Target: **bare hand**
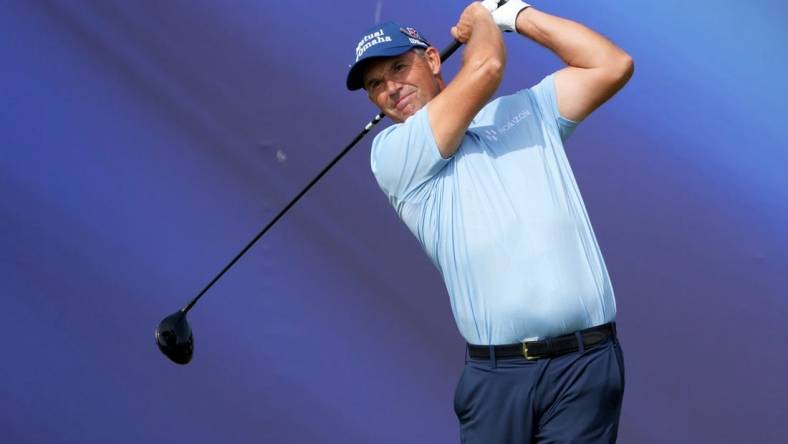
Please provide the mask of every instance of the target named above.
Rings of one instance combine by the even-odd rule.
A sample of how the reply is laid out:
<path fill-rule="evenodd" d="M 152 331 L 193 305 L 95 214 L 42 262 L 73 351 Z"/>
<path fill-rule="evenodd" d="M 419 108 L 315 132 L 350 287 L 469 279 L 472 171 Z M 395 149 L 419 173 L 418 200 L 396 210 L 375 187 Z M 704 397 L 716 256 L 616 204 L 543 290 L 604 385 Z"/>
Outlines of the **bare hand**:
<path fill-rule="evenodd" d="M 456 25 L 451 28 L 451 34 L 455 39 L 461 43 L 466 43 L 471 37 L 473 28 L 477 20 L 481 18 L 492 20 L 492 17 L 488 9 L 483 6 L 481 2 L 473 2 L 463 11 Z"/>

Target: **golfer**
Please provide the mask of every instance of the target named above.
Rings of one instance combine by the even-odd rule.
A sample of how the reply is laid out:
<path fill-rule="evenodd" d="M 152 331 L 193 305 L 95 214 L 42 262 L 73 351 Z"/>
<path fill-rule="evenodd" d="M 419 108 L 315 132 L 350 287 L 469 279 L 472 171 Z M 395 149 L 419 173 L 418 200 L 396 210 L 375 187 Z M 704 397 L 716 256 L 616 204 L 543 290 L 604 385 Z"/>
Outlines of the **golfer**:
<path fill-rule="evenodd" d="M 609 443 L 616 439 L 624 386 L 623 357 L 615 330 L 616 304 L 608 273 L 563 147 L 576 125 L 624 86 L 634 71 L 631 57 L 603 36 L 575 22 L 544 13 L 518 0 L 510 0 L 497 9 L 497 1 L 469 4 L 450 33 L 465 45 L 461 68 L 448 84 L 442 77 L 439 51 L 414 29 L 391 22 L 374 26 L 359 39 L 347 80 L 349 90 L 365 89 L 371 101 L 395 123 L 381 132 L 372 143 L 371 167 L 379 186 L 444 278 L 457 327 L 468 343 L 465 367 L 455 392 L 454 406 L 463 443 Z M 530 88 L 491 100 L 504 74 L 507 58 L 501 31 L 514 31 L 553 51 L 567 65 Z"/>

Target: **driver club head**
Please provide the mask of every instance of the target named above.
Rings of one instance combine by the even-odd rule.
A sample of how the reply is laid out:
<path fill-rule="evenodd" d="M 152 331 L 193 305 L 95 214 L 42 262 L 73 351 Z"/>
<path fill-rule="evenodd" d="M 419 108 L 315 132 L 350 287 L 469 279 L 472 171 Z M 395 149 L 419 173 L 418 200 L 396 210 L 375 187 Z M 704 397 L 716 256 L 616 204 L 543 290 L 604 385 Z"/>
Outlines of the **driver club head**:
<path fill-rule="evenodd" d="M 183 365 L 188 364 L 191 360 L 193 352 L 193 337 L 191 329 L 186 318 L 186 314 L 182 309 L 162 319 L 156 329 L 155 334 L 157 344 L 162 353 L 175 363 Z"/>

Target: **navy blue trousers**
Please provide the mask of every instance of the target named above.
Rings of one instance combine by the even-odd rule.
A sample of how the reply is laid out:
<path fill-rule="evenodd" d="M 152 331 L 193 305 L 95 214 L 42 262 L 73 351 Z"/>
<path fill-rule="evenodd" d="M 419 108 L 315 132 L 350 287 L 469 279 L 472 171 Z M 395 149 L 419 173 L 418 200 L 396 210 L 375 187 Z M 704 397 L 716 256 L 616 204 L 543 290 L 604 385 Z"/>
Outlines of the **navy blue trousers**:
<path fill-rule="evenodd" d="M 466 444 L 554 443 L 615 443 L 624 389 L 624 368 L 623 355 L 618 340 L 613 337 L 606 341 L 584 350 L 556 357 L 530 361 L 523 359 L 476 360 L 468 358 L 455 392 L 454 408 L 460 423 L 461 443 Z"/>

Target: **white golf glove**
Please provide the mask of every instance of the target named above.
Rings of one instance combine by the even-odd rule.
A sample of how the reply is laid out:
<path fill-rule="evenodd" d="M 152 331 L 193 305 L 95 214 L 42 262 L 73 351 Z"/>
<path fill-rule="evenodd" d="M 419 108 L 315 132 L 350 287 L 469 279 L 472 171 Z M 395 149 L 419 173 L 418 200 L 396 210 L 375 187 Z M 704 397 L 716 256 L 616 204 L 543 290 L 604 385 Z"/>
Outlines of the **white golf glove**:
<path fill-rule="evenodd" d="M 499 8 L 497 7 L 498 3 L 498 0 L 485 0 L 481 3 L 491 12 L 495 22 L 501 31 L 508 32 L 516 32 L 516 18 L 520 11 L 530 6 L 530 5 L 520 0 L 508 0 Z"/>

